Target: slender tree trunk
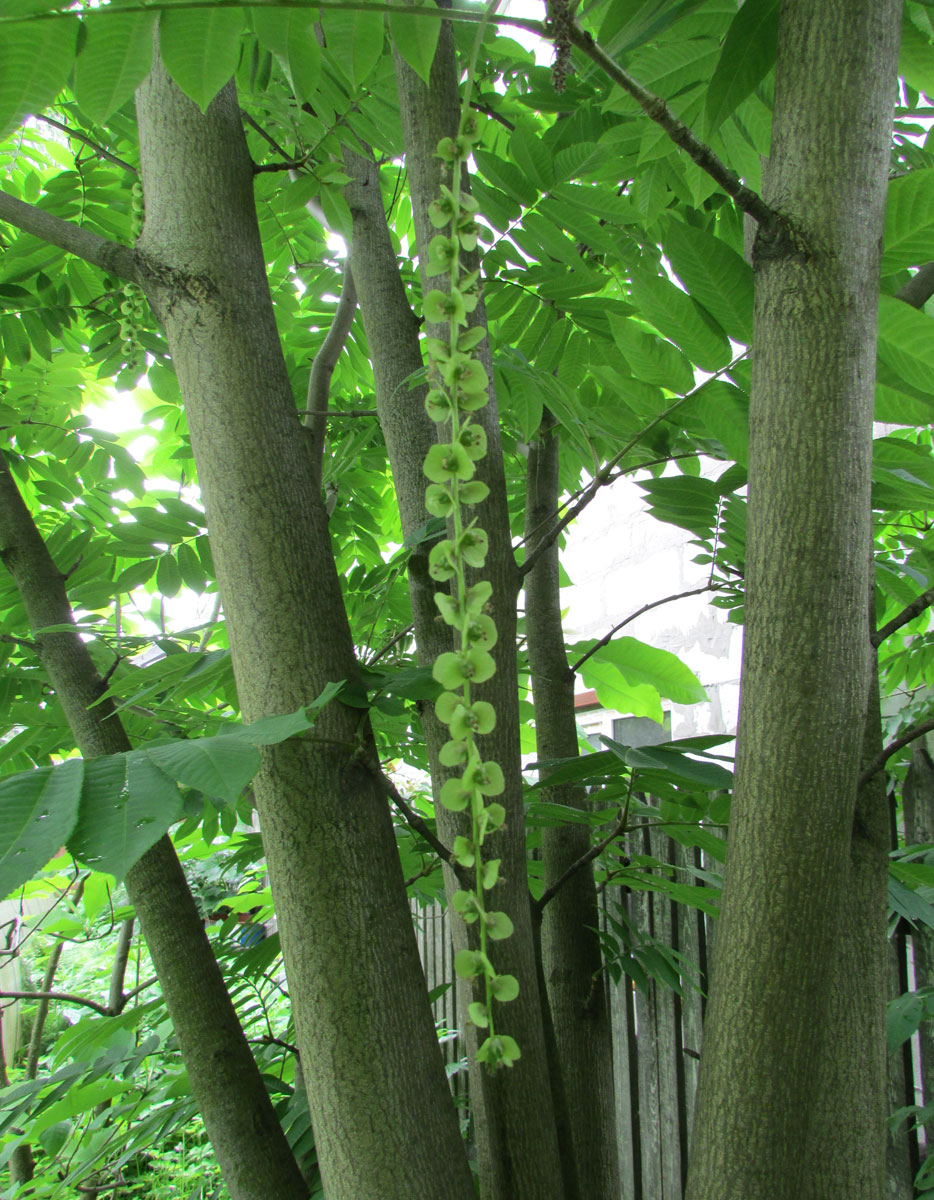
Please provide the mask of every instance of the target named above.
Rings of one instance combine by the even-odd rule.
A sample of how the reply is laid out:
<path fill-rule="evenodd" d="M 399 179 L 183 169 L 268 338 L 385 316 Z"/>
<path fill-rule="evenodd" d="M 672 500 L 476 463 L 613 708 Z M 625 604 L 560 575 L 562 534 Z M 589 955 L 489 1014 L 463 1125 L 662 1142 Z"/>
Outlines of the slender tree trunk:
<path fill-rule="evenodd" d="M 125 882 L 153 960 L 193 1090 L 220 1167 L 233 1200 L 266 1200 L 272 1189 L 285 1200 L 305 1200 L 308 1194 L 236 1014 L 172 843 L 166 835 L 149 850 L 128 873 Z M 110 701 L 100 699 L 105 690 L 86 645 L 75 630 L 35 634 L 41 660 L 63 708 L 78 747 L 85 757 L 124 752 L 132 747 Z M 0 557 L 18 585 L 32 631 L 73 624 L 63 576 L 54 564 L 4 460 L 0 459 Z"/>
<path fill-rule="evenodd" d="M 541 936 L 542 960 L 572 1136 L 580 1194 L 588 1200 L 616 1200 L 619 1190 L 610 1022 L 598 932 L 599 916 L 592 868 L 588 866 L 574 873 L 543 909 Z M 537 756 L 541 760 L 575 757 L 579 751 L 574 706 L 574 674 L 568 666 L 561 615 L 557 538 L 538 560 L 525 579 L 526 630 L 535 714 Z M 551 533 L 559 499 L 559 435 L 554 418 L 547 409 L 529 454 L 526 511 L 527 553 L 532 553 Z M 590 846 L 590 829 L 587 825 L 569 823 L 544 829 L 542 845 L 545 887 L 553 885 Z M 547 801 L 584 809 L 587 796 L 582 788 L 563 786 L 543 791 Z"/>
<path fill-rule="evenodd" d="M 927 749 L 918 747 L 914 752 L 903 792 L 905 835 L 908 845 L 934 843 L 934 764 Z M 920 924 L 911 934 L 916 988 L 934 984 L 934 932 Z M 922 1023 L 919 1030 L 920 1071 L 924 1105 L 934 1105 L 934 1021 L 929 1020 Z M 928 1158 L 934 1153 L 934 1113 L 926 1123 Z"/>
<path fill-rule="evenodd" d="M 139 250 L 151 267 L 146 291 L 163 321 L 186 406 L 244 718 L 248 721 L 308 705 L 330 681 L 354 680 L 357 669 L 321 500 L 288 379 L 275 326 L 252 192 L 252 172 L 232 83 L 225 87 L 204 114 L 179 91 L 158 62 L 137 95 L 146 219 Z M 254 785 L 325 1190 L 330 1200 L 408 1200 L 415 1193 L 439 1200 L 471 1197 L 474 1191 L 444 1073 L 421 970 L 391 823 L 366 715 L 337 701 L 324 708 L 311 735 L 264 750 Z"/>
<path fill-rule="evenodd" d="M 746 620 L 736 784 L 725 887 L 705 1033 L 687 1195 L 694 1200 L 821 1200 L 846 1193 L 848 1200 L 877 1200 L 885 1188 L 875 1104 L 858 1103 L 852 1117 L 872 1151 L 871 1179 L 862 1175 L 855 1191 L 842 1190 L 812 1141 L 816 1128 L 837 1126 L 852 1097 L 836 1093 L 821 1058 L 852 1042 L 849 1028 L 827 1033 L 834 1014 L 853 1019 L 836 988 L 836 966 L 843 937 L 857 937 L 844 896 L 864 848 L 853 841 L 857 779 L 871 678 L 865 600 L 869 588 L 871 435 L 879 258 L 901 5 L 895 0 L 816 0 L 806 5 L 783 0 L 780 17 L 775 109 L 766 201 L 786 217 L 792 230 L 760 230 L 756 248 L 756 326 L 752 390 Z M 865 986 L 875 988 L 873 948 L 864 947 L 856 968 L 871 972 Z M 843 1137 L 852 1146 L 850 1120 Z"/>

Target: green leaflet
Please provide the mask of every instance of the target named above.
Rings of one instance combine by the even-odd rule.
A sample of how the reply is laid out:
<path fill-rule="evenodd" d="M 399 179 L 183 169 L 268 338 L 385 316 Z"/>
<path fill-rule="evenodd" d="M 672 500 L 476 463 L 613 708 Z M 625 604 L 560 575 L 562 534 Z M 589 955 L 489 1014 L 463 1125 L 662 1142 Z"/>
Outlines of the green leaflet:
<path fill-rule="evenodd" d="M 5 24 L 0 42 L 0 138 L 4 137 L 21 122 L 27 114 L 39 114 L 50 104 L 66 82 L 73 64 L 78 27 L 77 19 L 31 22 L 27 20 Z"/>
<path fill-rule="evenodd" d="M 773 66 L 776 58 L 779 0 L 746 0 L 730 24 L 716 68 L 708 86 L 705 107 L 706 126 L 708 134 L 718 129 L 723 122 L 758 85 Z"/>
<path fill-rule="evenodd" d="M 934 257 L 934 167 L 911 172 L 889 181 L 886 206 L 882 268 L 884 275 L 907 267 L 922 265 Z"/>
<path fill-rule="evenodd" d="M 260 41 L 277 56 L 290 78 L 296 97 L 308 101 L 314 93 L 320 74 L 321 52 L 314 28 L 317 12 L 312 9 L 289 10 L 257 7 L 250 10 L 253 27 Z"/>
<path fill-rule="evenodd" d="M 0 778 L 0 895 L 6 896 L 26 881 L 56 854 L 71 833 L 77 819 L 84 765 L 83 760 L 71 760 L 59 766 Z"/>
<path fill-rule="evenodd" d="M 753 302 L 753 271 L 737 253 L 722 240 L 703 230 L 669 218 L 664 227 L 665 253 L 675 273 L 685 286 L 694 300 L 705 308 L 731 338 L 748 345 L 752 338 Z"/>
<path fill-rule="evenodd" d="M 682 349 L 698 367 L 706 371 L 715 371 L 727 364 L 732 357 L 729 342 L 721 327 L 693 298 L 662 276 L 642 271 L 633 275 L 632 296 L 640 315 L 653 324 L 659 331 Z"/>
<path fill-rule="evenodd" d="M 129 869 L 182 815 L 183 798 L 178 786 L 190 787 L 233 804 L 259 767 L 258 745 L 275 745 L 312 727 L 311 716 L 342 691 L 343 683 L 330 683 L 308 709 L 266 719 L 211 737 L 180 740 L 87 760 L 71 759 L 59 765 L 0 778 L 0 887 L 4 896 L 25 882 L 67 842 L 70 853 L 97 870 L 122 878 Z"/>
<path fill-rule="evenodd" d="M 424 82 L 428 83 L 440 32 L 441 22 L 430 16 L 426 18 L 414 15 L 411 10 L 420 6 L 407 4 L 403 0 L 402 4 L 396 6 L 388 14 L 389 28 L 394 47 Z"/>
<path fill-rule="evenodd" d="M 159 28 L 161 57 L 168 72 L 181 89 L 204 111 L 220 90 L 233 75 L 239 62 L 241 33 L 245 25 L 241 9 L 215 9 L 167 10 L 162 13 Z"/>
<path fill-rule="evenodd" d="M 368 79 L 383 55 L 385 36 L 383 13 L 377 12 L 352 12 L 325 8 L 321 15 L 327 49 L 333 60 L 347 75 L 353 85 L 358 88 Z"/>
<path fill-rule="evenodd" d="M 75 67 L 75 94 L 82 109 L 94 120 L 102 123 L 132 97 L 135 90 L 149 72 L 153 55 L 153 31 L 157 17 L 155 13 L 137 12 L 125 13 L 100 11 L 87 14 L 82 23 L 85 39 Z"/>

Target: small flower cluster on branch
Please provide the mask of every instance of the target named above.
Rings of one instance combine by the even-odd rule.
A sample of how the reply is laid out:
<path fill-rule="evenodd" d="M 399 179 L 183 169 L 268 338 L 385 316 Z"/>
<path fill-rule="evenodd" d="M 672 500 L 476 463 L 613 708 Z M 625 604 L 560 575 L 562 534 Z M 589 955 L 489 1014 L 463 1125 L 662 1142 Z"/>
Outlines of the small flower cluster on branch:
<path fill-rule="evenodd" d="M 478 271 L 461 272 L 461 254 L 477 247 L 476 200 L 461 191 L 462 166 L 481 137 L 475 115 L 466 112 L 458 136 L 441 140 L 436 153 L 451 169 L 451 182 L 429 208 L 430 221 L 438 232 L 429 245 L 427 274 L 449 278 L 448 290 L 432 290 L 425 296 L 424 309 L 428 322 L 448 325 L 448 338 L 427 338 L 432 387 L 425 400 L 429 417 L 444 428 L 448 440 L 430 448 L 423 469 L 430 482 L 425 497 L 429 513 L 447 519 L 450 536 L 432 547 L 428 572 L 437 582 L 450 584 L 450 590 L 434 596 L 442 619 L 452 629 L 454 649 L 437 657 L 432 674 L 445 690 L 434 706 L 438 718 L 449 728 L 450 738 L 439 754 L 444 766 L 461 770 L 444 783 L 439 799 L 447 809 L 470 815 L 470 833 L 454 839 L 453 854 L 458 863 L 474 873 L 474 888 L 456 892 L 452 905 L 466 923 L 477 926 L 476 948 L 461 950 L 454 959 L 458 975 L 477 982 L 479 996 L 469 1006 L 470 1021 L 488 1033 L 475 1057 L 493 1067 L 512 1066 L 521 1054 L 514 1038 L 496 1032 L 493 1006 L 516 998 L 519 982 L 511 975 L 497 973 L 487 953 L 488 941 L 509 938 L 514 928 L 508 915 L 486 907 L 486 894 L 497 882 L 501 860 L 482 856 L 486 839 L 504 825 L 506 809 L 492 798 L 502 794 L 506 785 L 500 764 L 484 759 L 478 740 L 493 730 L 497 716 L 491 703 L 473 698 L 473 688 L 494 676 L 496 664 L 490 652 L 498 635 L 488 609 L 493 586 L 485 579 L 467 586 L 467 568 L 483 569 L 488 551 L 489 537 L 469 512 L 490 494 L 486 485 L 473 477 L 488 448 L 485 430 L 471 419 L 487 403 L 489 381 L 485 367 L 473 354 L 486 333 L 481 327 L 465 328 L 478 302 Z"/>

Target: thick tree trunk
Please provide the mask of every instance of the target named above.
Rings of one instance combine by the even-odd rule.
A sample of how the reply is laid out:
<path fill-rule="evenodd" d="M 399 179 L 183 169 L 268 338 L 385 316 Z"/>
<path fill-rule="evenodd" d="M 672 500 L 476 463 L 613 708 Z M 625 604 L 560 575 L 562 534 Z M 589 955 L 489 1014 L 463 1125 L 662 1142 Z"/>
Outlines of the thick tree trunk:
<path fill-rule="evenodd" d="M 844 901 L 853 863 L 864 851 L 853 839 L 857 780 L 871 675 L 865 601 L 868 591 L 871 436 L 879 258 L 901 5 L 895 0 L 822 0 L 805 5 L 782 0 L 767 201 L 787 218 L 794 232 L 761 229 L 756 248 L 756 322 L 752 391 L 746 621 L 737 771 L 725 890 L 713 968 L 687 1194 L 695 1200 L 814 1200 L 847 1193 L 848 1200 L 876 1200 L 884 1191 L 884 1157 L 874 1152 L 872 1177 L 842 1191 L 810 1141 L 816 1127 L 833 1127 L 852 1146 L 851 1116 L 868 1145 L 880 1146 L 875 1104 L 851 1106 L 850 1095 L 828 1095 L 829 1077 L 820 1058 L 852 1044 L 849 1030 L 827 1031 L 834 1014 L 852 1019 L 835 986 L 837 956 L 853 916 Z M 856 966 L 871 971 L 865 986 L 876 988 L 866 946 Z"/>
<path fill-rule="evenodd" d="M 803 1149 L 805 1160 L 816 1165 L 812 1196 L 826 1195 L 831 1186 L 837 1194 L 865 1200 L 888 1193 L 887 1145 L 888 1087 L 884 1016 L 888 990 L 888 948 L 887 935 L 889 821 L 884 772 L 878 772 L 859 789 L 852 824 L 849 857 L 838 903 L 839 925 L 834 945 L 827 1020 L 823 1027 L 824 1046 L 813 1064 L 814 1113 Z M 862 761 L 868 764 L 883 747 L 877 669 L 872 662 Z"/>
<path fill-rule="evenodd" d="M 138 249 L 152 265 L 146 291 L 163 321 L 186 406 L 224 608 L 243 716 L 248 721 L 308 705 L 330 681 L 354 680 L 356 664 L 320 497 L 279 346 L 253 201 L 252 172 L 232 83 L 202 112 L 175 87 L 158 62 L 137 95 L 146 222 Z M 443 1069 L 420 966 L 389 813 L 378 778 L 374 747 L 366 716 L 338 701 L 324 708 L 311 735 L 265 750 L 254 785 L 323 1179 L 329 1200 L 408 1200 L 414 1194 L 445 1200 L 473 1196 L 473 1187 Z"/>
<path fill-rule="evenodd" d="M 305 1200 L 308 1194 L 240 1025 L 171 840 L 166 835 L 127 873 L 126 887 L 148 945 L 196 1099 L 232 1200 L 266 1200 L 271 1189 L 285 1200 Z M 111 702 L 99 700 L 105 689 L 86 645 L 75 630 L 36 634 L 41 661 L 60 701 L 79 749 L 85 757 L 129 751 L 130 743 Z M 0 457 L 0 557 L 17 584 L 33 631 L 73 624 L 65 586 L 65 578 L 56 567 L 20 495 L 6 463 Z"/>
<path fill-rule="evenodd" d="M 543 968 L 571 1130 L 580 1195 L 588 1200 L 617 1200 L 619 1189 L 610 1023 L 598 933 L 599 915 L 592 869 L 589 865 L 575 873 L 545 906 L 542 915 L 541 944 Z M 525 580 L 526 631 L 535 714 L 537 756 L 541 760 L 575 757 L 579 749 L 574 707 L 574 674 L 568 666 L 561 615 L 557 538 L 535 563 Z M 547 409 L 529 454 L 526 508 L 527 553 L 551 535 L 559 498 L 559 434 L 553 417 Z M 554 884 L 590 847 L 590 828 L 570 823 L 544 829 L 542 846 L 545 887 Z M 565 786 L 543 791 L 547 801 L 582 808 L 587 805 L 584 789 Z"/>

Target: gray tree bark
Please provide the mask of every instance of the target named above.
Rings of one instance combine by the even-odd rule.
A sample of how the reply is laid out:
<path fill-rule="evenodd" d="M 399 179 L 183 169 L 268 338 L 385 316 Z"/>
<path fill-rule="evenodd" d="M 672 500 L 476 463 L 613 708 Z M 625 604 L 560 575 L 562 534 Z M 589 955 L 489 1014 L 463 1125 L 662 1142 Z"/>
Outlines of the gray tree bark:
<path fill-rule="evenodd" d="M 588 865 L 571 876 L 541 911 L 541 955 L 581 1196 L 591 1200 L 615 1200 L 619 1192 L 610 1020 L 598 932 L 599 916 L 592 866 Z M 525 577 L 526 632 L 535 715 L 537 756 L 541 760 L 575 757 L 579 752 L 574 706 L 574 675 L 567 662 L 561 615 L 558 542 L 555 538 Z M 560 496 L 559 469 L 559 433 L 553 416 L 547 409 L 529 454 L 526 496 L 526 548 L 529 555 L 551 535 Z M 585 825 L 569 823 L 543 829 L 542 848 L 545 888 L 552 886 L 590 847 L 591 829 Z M 566 785 L 543 790 L 547 801 L 580 808 L 587 807 L 584 789 Z"/>
<path fill-rule="evenodd" d="M 860 940 L 875 937 L 864 925 L 857 932 L 845 893 L 855 877 L 866 882 L 865 903 L 878 904 L 872 881 L 876 813 L 856 788 L 870 685 L 870 650 L 867 632 L 871 442 L 878 273 L 901 6 L 896 0 L 823 0 L 805 5 L 782 0 L 771 153 L 765 201 L 789 222 L 759 231 L 756 247 L 756 315 L 751 417 L 746 619 L 736 783 L 724 897 L 713 967 L 687 1193 L 692 1200 L 822 1200 L 834 1196 L 872 1200 L 884 1192 L 884 1156 L 875 1091 L 885 1084 L 872 1065 L 868 1093 L 844 1094 L 829 1058 L 842 1041 L 867 1063 L 879 1054 L 863 1042 L 869 1020 L 839 987 L 840 950 L 859 941 L 862 953 L 849 971 L 876 996 L 875 947 Z M 832 1132 L 860 1161 L 844 1183 L 837 1178 L 841 1154 L 821 1158 Z"/>
<path fill-rule="evenodd" d="M 240 1025 L 171 840 L 166 835 L 147 852 L 128 873 L 125 884 L 147 942 L 200 1111 L 233 1200 L 265 1200 L 273 1186 L 284 1200 L 305 1200 L 308 1193 Z M 76 630 L 35 634 L 40 658 L 64 711 L 76 743 L 85 757 L 129 751 L 131 745 L 110 701 L 100 699 L 105 689 L 86 645 Z M 35 631 L 74 623 L 63 576 L 55 565 L 4 461 L 0 458 L 0 558 L 13 577 L 23 599 L 29 626 Z"/>
<path fill-rule="evenodd" d="M 357 668 L 327 531 L 327 519 L 290 388 L 274 321 L 252 192 L 252 173 L 233 85 L 226 86 L 204 114 L 172 83 L 158 62 L 137 95 L 146 219 L 138 250 L 148 268 L 145 286 L 153 309 L 163 321 L 185 402 L 226 618 L 242 711 L 246 721 L 307 706 L 330 681 L 354 680 Z M 325 1191 L 331 1200 L 407 1200 L 416 1193 L 440 1200 L 473 1196 L 473 1187 L 437 1043 L 368 720 L 338 701 L 324 708 L 310 736 L 265 749 L 254 785 Z"/>

